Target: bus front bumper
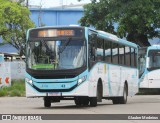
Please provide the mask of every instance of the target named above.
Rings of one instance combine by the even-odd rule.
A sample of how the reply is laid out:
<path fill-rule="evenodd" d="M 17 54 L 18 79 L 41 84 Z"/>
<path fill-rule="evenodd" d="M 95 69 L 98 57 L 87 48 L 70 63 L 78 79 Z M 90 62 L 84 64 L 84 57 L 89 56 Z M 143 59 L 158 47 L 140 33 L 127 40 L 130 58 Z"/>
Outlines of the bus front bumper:
<path fill-rule="evenodd" d="M 52 97 L 56 96 L 55 97 L 57 96 L 68 97 L 66 96 L 70 97 L 83 96 L 89 96 L 89 90 L 88 81 L 86 81 L 82 83 L 81 84 L 76 86 L 73 90 L 65 92 L 61 91 L 62 92 L 54 91 L 53 92 L 51 91 L 41 92 L 36 89 L 30 84 L 27 82 L 25 82 L 26 86 L 26 97 L 32 98 L 37 97 L 54 96 Z"/>

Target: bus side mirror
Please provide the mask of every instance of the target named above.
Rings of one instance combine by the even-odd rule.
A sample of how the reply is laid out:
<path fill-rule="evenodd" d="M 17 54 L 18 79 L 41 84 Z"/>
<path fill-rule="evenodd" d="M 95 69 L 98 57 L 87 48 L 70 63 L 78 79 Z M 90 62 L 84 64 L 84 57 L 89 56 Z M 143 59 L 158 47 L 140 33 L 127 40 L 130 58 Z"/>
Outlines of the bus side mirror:
<path fill-rule="evenodd" d="M 148 56 L 146 59 L 146 68 L 149 68 L 150 66 L 149 67 L 150 59 Z"/>

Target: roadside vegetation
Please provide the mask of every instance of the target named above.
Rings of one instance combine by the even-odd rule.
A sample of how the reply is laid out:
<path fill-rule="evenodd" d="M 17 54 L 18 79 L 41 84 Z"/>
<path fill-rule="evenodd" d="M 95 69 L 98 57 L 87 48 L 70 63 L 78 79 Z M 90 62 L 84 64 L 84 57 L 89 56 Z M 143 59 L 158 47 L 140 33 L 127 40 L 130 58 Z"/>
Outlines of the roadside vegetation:
<path fill-rule="evenodd" d="M 98 30 L 102 30 L 116 35 L 121 38 L 125 38 L 129 41 L 131 41 L 139 45 L 140 46 L 148 46 L 150 45 L 149 40 L 150 39 L 157 37 L 158 39 L 160 36 L 160 34 L 158 29 L 160 28 L 160 1 L 158 0 L 91 0 L 91 3 L 84 5 L 84 13 L 83 17 L 79 20 L 79 23 L 83 26 L 92 26 L 96 28 Z M 80 1 L 82 0 L 77 0 Z"/>
<path fill-rule="evenodd" d="M 24 80 L 14 80 L 10 83 L 13 84 L 9 87 L 4 87 L 0 88 L 0 97 L 3 97 L 1 96 L 6 97 L 12 97 L 16 96 L 20 97 L 25 96 L 25 84 Z"/>

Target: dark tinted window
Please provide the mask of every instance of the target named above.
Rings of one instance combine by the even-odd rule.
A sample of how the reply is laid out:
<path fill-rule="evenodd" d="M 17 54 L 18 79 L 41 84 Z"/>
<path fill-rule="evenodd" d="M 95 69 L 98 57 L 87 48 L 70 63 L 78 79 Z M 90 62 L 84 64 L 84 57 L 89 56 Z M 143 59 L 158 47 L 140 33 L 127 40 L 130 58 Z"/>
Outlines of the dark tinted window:
<path fill-rule="evenodd" d="M 118 51 L 119 47 L 118 49 L 118 44 L 114 43 L 112 43 L 112 63 L 114 64 L 118 64 L 118 57 L 119 49 Z"/>
<path fill-rule="evenodd" d="M 127 46 L 125 48 L 125 65 L 130 66 L 131 62 L 131 56 L 130 58 L 131 55 L 131 51 L 130 53 L 131 48 Z"/>
<path fill-rule="evenodd" d="M 134 67 L 135 65 L 135 52 L 134 48 L 131 48 L 131 66 Z"/>
<path fill-rule="evenodd" d="M 106 41 L 105 39 L 105 61 L 111 63 L 111 42 L 110 41 Z"/>
<path fill-rule="evenodd" d="M 104 43 L 103 39 L 98 38 L 97 41 L 97 51 L 96 49 L 97 59 L 99 61 L 103 61 L 104 59 L 103 60 L 104 50 L 103 52 Z"/>
<path fill-rule="evenodd" d="M 125 53 L 124 50 L 125 52 L 124 46 L 120 44 L 119 47 L 119 64 L 120 64 L 124 65 L 125 61 L 124 62 L 125 57 Z"/>

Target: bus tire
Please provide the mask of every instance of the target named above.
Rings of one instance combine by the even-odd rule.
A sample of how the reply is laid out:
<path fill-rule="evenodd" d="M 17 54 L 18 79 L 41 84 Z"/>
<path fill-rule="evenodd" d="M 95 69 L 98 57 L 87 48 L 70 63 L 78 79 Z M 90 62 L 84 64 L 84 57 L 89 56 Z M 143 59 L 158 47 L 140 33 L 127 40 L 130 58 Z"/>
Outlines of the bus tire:
<path fill-rule="evenodd" d="M 84 106 L 88 106 L 89 104 L 89 98 L 87 97 L 86 96 L 83 100 L 83 104 Z"/>
<path fill-rule="evenodd" d="M 113 104 L 119 104 L 119 97 L 114 97 L 112 100 Z"/>
<path fill-rule="evenodd" d="M 90 97 L 90 106 L 92 107 L 96 107 L 97 105 L 97 97 Z"/>
<path fill-rule="evenodd" d="M 51 107 L 51 99 L 48 97 L 44 97 L 44 107 Z"/>
<path fill-rule="evenodd" d="M 80 106 L 82 104 L 80 99 L 78 98 L 74 100 L 76 105 L 76 106 Z"/>
<path fill-rule="evenodd" d="M 121 97 L 114 97 L 112 100 L 113 104 L 126 104 L 127 103 L 127 99 L 128 91 L 127 84 L 125 83 L 123 92 L 123 96 Z"/>
<path fill-rule="evenodd" d="M 99 81 L 97 87 L 97 102 L 102 102 L 102 97 L 103 93 L 102 95 L 103 91 L 103 88 L 102 83 L 103 82 Z"/>
<path fill-rule="evenodd" d="M 79 106 L 83 105 L 86 106 L 89 104 L 89 98 L 87 97 L 77 97 L 79 98 L 75 98 L 75 100 L 74 100 L 76 105 Z"/>
<path fill-rule="evenodd" d="M 128 90 L 126 82 L 124 85 L 123 95 L 124 96 L 120 97 L 119 102 L 121 104 L 126 104 L 127 102 L 127 100 Z"/>

